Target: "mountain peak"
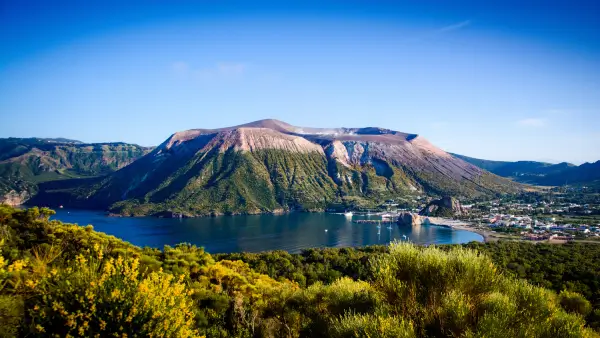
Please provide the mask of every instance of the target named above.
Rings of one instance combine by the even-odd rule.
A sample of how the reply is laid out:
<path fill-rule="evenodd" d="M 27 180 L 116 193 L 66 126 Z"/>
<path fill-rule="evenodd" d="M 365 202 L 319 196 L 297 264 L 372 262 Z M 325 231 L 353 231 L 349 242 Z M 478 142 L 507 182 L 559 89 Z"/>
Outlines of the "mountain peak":
<path fill-rule="evenodd" d="M 275 119 L 264 119 L 228 128 L 221 128 L 224 129 L 236 129 L 241 127 L 250 128 L 264 128 L 271 129 L 282 132 L 289 132 L 295 127 L 285 122 Z"/>
<path fill-rule="evenodd" d="M 310 140 L 324 140 L 331 141 L 335 140 L 348 141 L 361 141 L 387 143 L 409 142 L 418 137 L 418 134 L 411 134 L 380 127 L 366 127 L 350 128 L 346 127 L 330 128 L 298 127 L 276 119 L 264 119 L 233 127 L 218 129 L 225 130 L 243 127 L 250 128 L 265 128 L 274 130 L 286 134 L 301 136 Z"/>
<path fill-rule="evenodd" d="M 215 135 L 222 132 L 236 130 L 242 128 L 257 128 L 273 130 L 282 134 L 301 137 L 312 142 L 320 144 L 337 140 L 343 142 L 347 141 L 352 142 L 370 142 L 386 144 L 395 144 L 412 143 L 415 141 L 427 142 L 416 134 L 411 134 L 380 127 L 371 127 L 349 128 L 344 127 L 336 128 L 327 128 L 297 127 L 276 119 L 263 119 L 235 126 L 215 129 L 194 129 L 178 132 L 173 135 L 162 145 L 168 149 L 175 145 L 190 141 L 199 138 L 204 139 L 209 135 Z"/>

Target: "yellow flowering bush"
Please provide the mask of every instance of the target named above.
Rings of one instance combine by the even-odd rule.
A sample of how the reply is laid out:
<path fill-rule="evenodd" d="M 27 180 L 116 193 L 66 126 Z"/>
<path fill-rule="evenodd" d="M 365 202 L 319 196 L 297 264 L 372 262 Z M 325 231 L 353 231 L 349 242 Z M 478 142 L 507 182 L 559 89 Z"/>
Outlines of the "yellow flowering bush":
<path fill-rule="evenodd" d="M 24 286 L 32 295 L 28 304 L 31 334 L 41 336 L 51 333 L 60 336 L 90 336 L 103 337 L 107 336 L 132 337 L 193 337 L 197 335 L 193 328 L 194 318 L 189 292 L 183 282 L 183 275 L 178 277 L 159 271 L 142 276 L 139 270 L 139 262 L 137 258 L 103 258 L 104 254 L 99 246 L 94 246 L 95 256 L 85 256 L 81 254 L 64 269 L 52 270 L 40 280 L 26 282 Z"/>
<path fill-rule="evenodd" d="M 18 295 L 10 294 L 0 294 L 0 337 L 13 337 L 17 335 L 19 325 L 23 315 L 23 301 Z M 10 266 L 2 254 L 2 249 L 4 245 L 4 240 L 0 239 L 0 292 L 4 291 L 5 287 L 8 283 L 13 274 L 18 273 L 26 265 L 22 260 L 15 261 Z"/>
<path fill-rule="evenodd" d="M 207 321 L 207 336 L 217 336 L 225 334 L 217 329 L 223 326 L 229 326 L 236 336 L 290 336 L 293 326 L 297 326 L 297 322 L 286 321 L 285 314 L 286 301 L 298 290 L 297 284 L 287 281 L 280 282 L 254 271 L 245 262 L 223 260 L 203 268 L 198 281 L 194 286 L 194 298 L 200 306 Z M 219 311 L 219 303 L 221 303 L 221 311 Z"/>
<path fill-rule="evenodd" d="M 2 291 L 6 288 L 7 289 L 13 290 L 19 286 L 22 282 L 27 274 L 27 272 L 25 269 L 28 265 L 27 261 L 22 259 L 18 259 L 11 262 L 2 255 L 2 248 L 4 245 L 4 240 L 0 240 L 0 291 Z"/>
<path fill-rule="evenodd" d="M 6 273 L 6 269 L 5 269 L 8 263 L 4 258 L 2 254 L 2 249 L 4 245 L 4 240 L 0 240 L 0 278 L 2 275 Z M 1 278 L 0 280 L 1 282 Z"/>

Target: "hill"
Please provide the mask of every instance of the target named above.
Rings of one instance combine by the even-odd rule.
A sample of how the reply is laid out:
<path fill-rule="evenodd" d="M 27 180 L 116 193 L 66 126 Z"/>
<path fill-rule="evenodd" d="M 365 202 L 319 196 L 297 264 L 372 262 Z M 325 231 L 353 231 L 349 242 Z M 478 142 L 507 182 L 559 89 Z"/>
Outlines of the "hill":
<path fill-rule="evenodd" d="M 600 160 L 593 163 L 585 163 L 579 166 L 571 167 L 561 171 L 551 173 L 539 179 L 539 183 L 545 185 L 550 185 L 555 186 L 568 184 L 570 185 L 574 184 L 581 185 L 591 185 L 600 186 Z"/>
<path fill-rule="evenodd" d="M 596 184 L 600 183 L 600 161 L 593 163 L 586 163 L 579 166 L 569 163 L 563 162 L 558 164 L 530 161 L 521 161 L 511 162 L 484 160 L 456 154 L 451 154 L 454 156 L 497 175 L 513 179 L 517 182 L 551 186 L 558 186 L 568 184 Z"/>
<path fill-rule="evenodd" d="M 106 175 L 122 168 L 147 153 L 151 149 L 129 144 L 117 143 L 85 144 L 79 141 L 63 139 L 17 138 L 0 139 L 0 202 L 12 204 L 21 204 L 39 191 L 39 183 L 50 181 Z"/>
<path fill-rule="evenodd" d="M 400 195 L 421 194 L 440 194 L 466 197 L 518 191 L 518 185 L 454 157 L 431 144 L 421 136 L 380 128 L 300 128 L 275 120 L 262 120 L 243 125 L 212 130 L 196 129 L 175 133 L 151 152 L 128 166 L 100 180 L 71 188 L 74 193 L 64 194 L 65 188 L 59 186 L 49 187 L 41 203 L 61 203 L 66 205 L 108 208 L 115 213 L 126 215 L 163 215 L 182 214 L 187 216 L 246 213 L 279 212 L 297 209 L 306 210 L 323 210 L 334 203 L 342 203 L 348 199 L 379 201 Z"/>

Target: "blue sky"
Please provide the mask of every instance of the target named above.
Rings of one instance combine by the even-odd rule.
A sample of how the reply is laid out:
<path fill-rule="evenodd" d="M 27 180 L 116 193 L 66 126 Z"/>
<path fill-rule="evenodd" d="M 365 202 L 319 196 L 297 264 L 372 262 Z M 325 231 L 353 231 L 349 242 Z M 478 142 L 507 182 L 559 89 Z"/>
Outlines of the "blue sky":
<path fill-rule="evenodd" d="M 476 157 L 500 160 L 549 160 L 579 162 L 600 160 L 600 32 L 599 5 L 591 1 L 488 1 L 314 1 L 244 2 L 126 1 L 14 1 L 0 0 L 0 137 L 65 137 L 90 142 L 121 141 L 147 145 L 157 145 L 174 132 L 185 129 L 223 127 L 265 118 L 276 118 L 298 126 L 331 127 L 377 126 L 419 134 L 445 150 Z"/>

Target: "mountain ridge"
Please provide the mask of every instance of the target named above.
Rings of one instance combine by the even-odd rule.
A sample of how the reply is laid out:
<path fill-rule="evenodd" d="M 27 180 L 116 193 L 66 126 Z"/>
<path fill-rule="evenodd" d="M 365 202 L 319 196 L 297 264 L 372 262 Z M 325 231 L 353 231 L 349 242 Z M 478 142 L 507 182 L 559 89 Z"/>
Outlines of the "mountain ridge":
<path fill-rule="evenodd" d="M 146 215 L 171 213 L 192 216 L 247 213 L 278 212 L 300 209 L 310 211 L 322 210 L 335 203 L 380 201 L 393 197 L 420 194 L 447 194 L 466 197 L 519 191 L 520 185 L 499 177 L 459 159 L 434 146 L 421 136 L 378 127 L 358 128 L 318 128 L 296 127 L 278 120 L 267 119 L 230 127 L 214 129 L 192 129 L 174 133 L 149 153 L 125 167 L 103 178 L 86 183 L 65 195 L 65 190 L 53 185 L 39 201 L 104 208 L 121 215 Z"/>
<path fill-rule="evenodd" d="M 592 162 L 587 162 L 578 166 L 567 162 L 563 162 L 555 164 L 533 161 L 496 161 L 479 159 L 457 154 L 451 153 L 451 155 L 461 159 L 488 171 L 500 176 L 510 178 L 518 182 L 532 184 L 548 186 L 560 186 L 568 184 L 592 184 L 600 186 L 600 161 Z"/>
<path fill-rule="evenodd" d="M 106 175 L 127 165 L 148 152 L 151 148 L 130 145 L 122 142 L 88 144 L 78 141 L 59 138 L 54 139 L 34 138 L 8 138 L 0 140 L 0 201 L 12 205 L 21 204 L 38 192 L 40 184 L 50 181 Z"/>

